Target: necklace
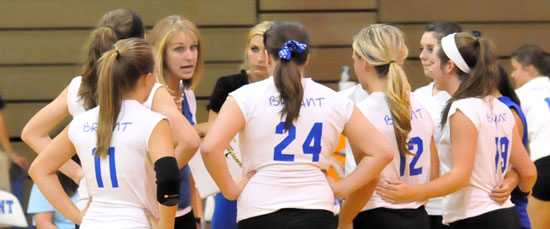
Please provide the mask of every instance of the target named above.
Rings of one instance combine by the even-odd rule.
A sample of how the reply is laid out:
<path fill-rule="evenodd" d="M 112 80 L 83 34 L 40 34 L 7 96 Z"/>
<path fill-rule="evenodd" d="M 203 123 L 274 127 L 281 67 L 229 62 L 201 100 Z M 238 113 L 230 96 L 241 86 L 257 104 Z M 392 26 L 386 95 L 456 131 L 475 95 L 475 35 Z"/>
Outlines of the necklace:
<path fill-rule="evenodd" d="M 184 97 L 183 99 L 183 95 L 178 96 L 172 95 L 172 97 L 174 101 L 175 102 L 178 109 L 178 111 L 179 109 L 181 113 L 182 110 L 182 104 Z"/>

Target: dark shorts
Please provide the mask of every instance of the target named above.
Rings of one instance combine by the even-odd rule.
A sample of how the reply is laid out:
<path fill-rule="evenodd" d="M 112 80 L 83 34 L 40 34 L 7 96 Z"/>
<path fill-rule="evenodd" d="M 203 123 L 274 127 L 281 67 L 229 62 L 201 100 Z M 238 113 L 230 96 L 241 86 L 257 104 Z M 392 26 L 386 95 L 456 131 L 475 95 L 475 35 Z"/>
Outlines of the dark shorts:
<path fill-rule="evenodd" d="M 522 227 L 523 228 L 531 228 L 530 220 L 527 212 L 528 198 L 528 193 L 524 193 L 520 191 L 519 186 L 515 188 L 511 194 L 511 200 L 514 204 L 519 216 Z"/>
<path fill-rule="evenodd" d="M 519 216 L 515 208 L 513 207 L 509 208 L 496 210 L 477 216 L 457 221 L 450 224 L 451 229 L 457 228 L 458 229 L 483 229 L 488 228 L 511 229 L 517 229 L 521 228 Z"/>
<path fill-rule="evenodd" d="M 181 229 L 192 228 L 196 228 L 196 224 L 194 216 L 193 211 L 190 211 L 190 212 L 182 216 L 178 217 L 175 218 L 175 229 Z"/>
<path fill-rule="evenodd" d="M 332 212 L 325 210 L 290 209 L 282 209 L 272 213 L 258 216 L 239 221 L 238 226 L 239 229 L 279 229 L 281 228 L 290 229 L 294 228 L 299 229 L 333 229 L 337 228 L 337 219 Z"/>
<path fill-rule="evenodd" d="M 532 192 L 532 196 L 540 200 L 546 201 L 550 201 L 550 156 L 546 156 L 535 161 L 534 163 L 536 167 L 537 171 L 537 180 L 533 188 Z"/>
<path fill-rule="evenodd" d="M 429 215 L 430 223 L 430 229 L 447 229 L 450 227 L 448 226 L 443 224 L 442 221 L 442 216 L 440 215 Z"/>
<path fill-rule="evenodd" d="M 359 213 L 353 221 L 354 228 L 377 228 L 384 229 L 403 228 L 412 229 L 416 228 L 421 229 L 429 228 L 429 218 L 423 206 L 422 206 L 417 209 L 400 209 L 378 208 L 365 211 Z"/>

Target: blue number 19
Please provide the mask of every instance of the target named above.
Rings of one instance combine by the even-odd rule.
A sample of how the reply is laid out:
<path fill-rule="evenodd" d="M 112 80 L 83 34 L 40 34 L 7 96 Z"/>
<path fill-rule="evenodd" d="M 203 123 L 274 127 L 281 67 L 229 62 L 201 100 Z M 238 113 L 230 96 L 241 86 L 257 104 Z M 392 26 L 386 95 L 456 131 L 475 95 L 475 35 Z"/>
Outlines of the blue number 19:
<path fill-rule="evenodd" d="M 114 188 L 118 188 L 118 181 L 116 173 L 115 156 L 115 148 L 110 146 L 108 154 L 109 158 L 109 164 L 110 176 L 113 189 Z M 95 171 L 96 179 L 98 186 L 98 188 L 104 188 L 102 176 L 101 171 L 101 166 L 100 162 L 101 158 L 100 156 L 94 156 Z M 96 150 L 95 146 L 92 150 L 92 155 L 94 155 Z"/>
<path fill-rule="evenodd" d="M 509 141 L 506 137 L 502 137 L 500 138 L 496 137 L 495 140 L 496 146 L 496 150 L 495 163 L 497 171 L 498 169 L 499 156 L 501 158 L 503 163 L 502 164 L 501 171 L 503 174 L 506 169 L 507 165 L 508 151 Z"/>
<path fill-rule="evenodd" d="M 321 145 L 321 141 L 323 124 L 319 122 L 313 124 L 313 126 L 305 140 L 302 147 L 304 154 L 312 154 L 312 162 L 318 162 L 322 147 Z M 282 152 L 291 142 L 295 140 L 296 134 L 296 127 L 292 124 L 288 130 L 288 136 L 281 141 L 274 149 L 274 161 L 283 161 L 290 162 L 294 161 L 294 155 L 284 154 Z M 284 132 L 285 122 L 280 122 L 276 127 L 276 134 L 283 134 Z"/>

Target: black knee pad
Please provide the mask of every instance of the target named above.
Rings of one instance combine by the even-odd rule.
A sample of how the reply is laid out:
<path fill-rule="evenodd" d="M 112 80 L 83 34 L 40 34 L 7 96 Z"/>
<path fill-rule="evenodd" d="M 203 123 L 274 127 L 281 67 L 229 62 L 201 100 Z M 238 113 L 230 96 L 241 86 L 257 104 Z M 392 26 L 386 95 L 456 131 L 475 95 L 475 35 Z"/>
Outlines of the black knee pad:
<path fill-rule="evenodd" d="M 176 159 L 173 157 L 164 157 L 157 160 L 154 164 L 154 169 L 156 173 L 157 193 L 157 201 L 161 204 L 167 206 L 173 206 L 179 203 L 180 194 L 179 196 L 180 186 L 180 180 L 178 167 Z"/>

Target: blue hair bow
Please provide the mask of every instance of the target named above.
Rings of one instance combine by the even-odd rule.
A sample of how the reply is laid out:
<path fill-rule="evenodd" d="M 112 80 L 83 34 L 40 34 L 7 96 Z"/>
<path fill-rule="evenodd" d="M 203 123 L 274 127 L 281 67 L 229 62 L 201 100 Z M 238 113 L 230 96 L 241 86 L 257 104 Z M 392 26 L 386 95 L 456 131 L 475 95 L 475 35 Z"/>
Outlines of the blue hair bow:
<path fill-rule="evenodd" d="M 302 53 L 307 47 L 307 45 L 294 40 L 289 40 L 291 41 L 288 41 L 284 44 L 282 49 L 281 50 L 280 49 L 278 54 L 279 58 L 284 58 L 282 59 L 290 60 L 292 55 L 292 52 Z"/>

